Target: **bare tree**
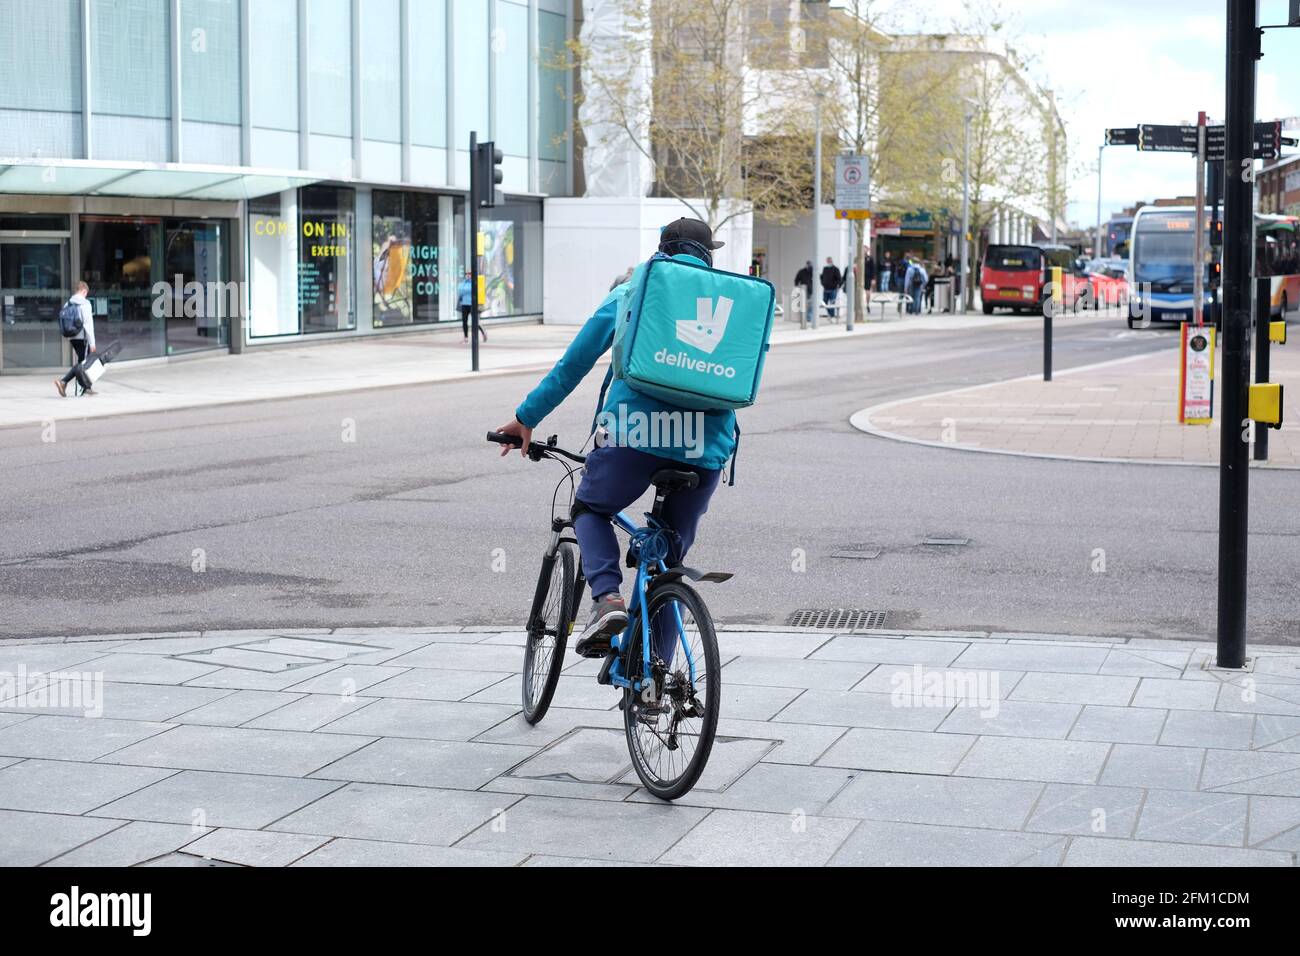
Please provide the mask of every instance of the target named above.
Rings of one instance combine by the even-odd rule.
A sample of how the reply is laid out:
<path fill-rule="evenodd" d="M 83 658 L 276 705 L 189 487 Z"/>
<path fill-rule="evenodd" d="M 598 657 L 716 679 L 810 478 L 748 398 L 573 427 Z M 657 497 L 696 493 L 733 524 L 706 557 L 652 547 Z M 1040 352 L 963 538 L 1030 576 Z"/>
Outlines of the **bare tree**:
<path fill-rule="evenodd" d="M 678 199 L 715 230 L 747 209 L 780 220 L 791 217 L 789 195 L 797 190 L 801 167 L 810 166 L 806 146 L 794 133 L 802 124 L 790 98 L 776 96 L 752 79 L 750 61 L 763 62 L 786 37 L 768 21 L 766 0 L 622 0 L 622 21 L 634 25 L 597 56 L 591 46 L 575 41 L 570 47 L 573 63 L 582 69 L 584 97 L 595 106 L 601 124 L 619 133 L 652 168 L 655 194 Z"/>
<path fill-rule="evenodd" d="M 1000 214 L 1028 209 L 1043 209 L 1053 221 L 1065 210 L 1069 164 L 1067 138 L 1052 96 L 1032 79 L 1033 61 L 1019 46 L 1013 27 L 998 4 L 969 9 L 958 34 L 933 38 L 936 47 L 955 67 L 950 94 L 958 111 L 970 110 L 970 262 L 979 263 L 985 247 L 984 234 Z M 959 159 L 955 175 L 946 178 L 954 206 L 960 199 L 962 176 Z M 959 122 L 950 141 L 951 155 L 962 156 L 962 130 Z M 969 283 L 964 293 L 967 309 L 973 306 L 974 282 Z"/>
<path fill-rule="evenodd" d="M 937 148 L 943 132 L 960 115 L 945 90 L 953 83 L 953 65 L 928 55 L 927 49 L 899 46 L 891 35 L 896 27 L 879 0 L 844 0 L 839 8 L 829 11 L 819 25 L 824 35 L 832 128 L 842 149 L 867 156 L 872 178 L 873 216 L 886 209 L 901 213 L 916 209 L 936 209 L 946 197 L 943 160 Z M 867 222 L 857 219 L 853 225 L 853 257 L 855 273 L 860 277 L 854 289 L 856 311 L 862 315 L 865 289 L 873 277 L 862 274 Z"/>

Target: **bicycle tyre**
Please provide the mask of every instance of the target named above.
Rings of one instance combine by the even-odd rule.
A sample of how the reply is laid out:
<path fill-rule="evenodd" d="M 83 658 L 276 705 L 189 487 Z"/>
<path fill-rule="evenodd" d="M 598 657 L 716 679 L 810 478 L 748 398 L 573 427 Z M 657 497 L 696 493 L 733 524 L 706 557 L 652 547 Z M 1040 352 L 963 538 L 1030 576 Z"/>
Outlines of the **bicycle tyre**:
<path fill-rule="evenodd" d="M 540 722 L 548 711 L 562 670 L 564 653 L 573 624 L 575 611 L 572 598 L 575 578 L 575 549 L 570 543 L 561 543 L 553 561 L 544 561 L 539 577 L 534 605 L 540 607 L 541 635 L 526 633 L 524 666 L 521 683 L 523 715 L 531 725 Z"/>
<path fill-rule="evenodd" d="M 704 713 L 699 725 L 695 750 L 681 770 L 666 778 L 657 774 L 651 766 L 652 761 L 641 745 L 641 735 L 646 723 L 642 720 L 638 695 L 629 688 L 625 689 L 623 704 L 625 733 L 634 769 L 642 783 L 650 793 L 664 800 L 673 800 L 689 792 L 697 782 L 707 763 L 715 737 L 721 702 L 721 668 L 719 651 L 713 622 L 706 606 L 695 589 L 679 580 L 657 586 L 651 591 L 647 611 L 653 620 L 658 611 L 672 602 L 677 602 L 688 611 L 696 626 L 699 646 L 692 651 L 697 667 L 696 698 L 700 689 L 705 689 Z M 629 672 L 640 671 L 640 639 L 639 635 L 629 642 L 628 656 Z M 698 670 L 699 658 L 703 659 L 704 673 L 701 678 Z M 654 730 L 652 735 L 663 741 Z"/>

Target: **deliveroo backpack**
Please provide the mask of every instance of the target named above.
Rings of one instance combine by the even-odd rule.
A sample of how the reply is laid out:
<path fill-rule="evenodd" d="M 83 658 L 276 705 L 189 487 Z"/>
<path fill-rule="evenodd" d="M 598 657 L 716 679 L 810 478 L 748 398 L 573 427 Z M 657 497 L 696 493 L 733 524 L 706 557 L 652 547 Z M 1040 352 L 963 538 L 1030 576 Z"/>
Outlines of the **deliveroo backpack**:
<path fill-rule="evenodd" d="M 610 376 L 624 379 L 634 390 L 680 407 L 705 411 L 742 408 L 751 405 L 756 399 L 773 322 L 775 290 L 768 280 L 685 262 L 658 253 L 635 271 L 616 317 Z"/>

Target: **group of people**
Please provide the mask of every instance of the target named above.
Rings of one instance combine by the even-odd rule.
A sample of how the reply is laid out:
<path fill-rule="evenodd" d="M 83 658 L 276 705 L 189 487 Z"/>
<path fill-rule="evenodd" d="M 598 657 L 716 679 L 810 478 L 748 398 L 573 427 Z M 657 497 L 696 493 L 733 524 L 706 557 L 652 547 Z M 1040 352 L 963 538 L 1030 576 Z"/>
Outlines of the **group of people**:
<path fill-rule="evenodd" d="M 907 310 L 910 314 L 920 314 L 924 311 L 933 311 L 936 279 L 952 276 L 951 264 L 947 263 L 936 263 L 925 260 L 913 254 L 905 254 L 895 263 L 891 251 L 885 251 L 880 261 L 876 263 L 871 256 L 867 257 L 867 275 L 876 275 L 876 286 L 879 291 L 897 293 L 908 297 Z"/>
<path fill-rule="evenodd" d="M 828 256 L 818 278 L 822 291 L 822 300 L 826 307 L 828 317 L 835 318 L 837 311 L 837 300 L 839 291 L 846 286 L 849 272 L 835 265 L 832 257 Z M 795 285 L 803 287 L 807 301 L 811 304 L 813 291 L 813 265 L 811 260 L 807 260 L 804 265 L 796 274 Z"/>
<path fill-rule="evenodd" d="M 869 304 L 871 291 L 892 292 L 908 296 L 907 312 L 920 315 L 923 311 L 933 311 L 936 279 L 950 279 L 955 273 L 951 260 L 940 263 L 924 260 L 913 254 L 905 254 L 896 262 L 888 249 L 878 262 L 868 251 L 864 261 L 864 274 L 871 279 L 866 290 Z M 827 258 L 818 278 L 829 317 L 835 317 L 838 292 L 847 285 L 848 270 L 842 270 L 834 264 L 832 256 Z M 813 263 L 808 259 L 795 276 L 795 285 L 803 288 L 810 303 L 813 290 Z"/>

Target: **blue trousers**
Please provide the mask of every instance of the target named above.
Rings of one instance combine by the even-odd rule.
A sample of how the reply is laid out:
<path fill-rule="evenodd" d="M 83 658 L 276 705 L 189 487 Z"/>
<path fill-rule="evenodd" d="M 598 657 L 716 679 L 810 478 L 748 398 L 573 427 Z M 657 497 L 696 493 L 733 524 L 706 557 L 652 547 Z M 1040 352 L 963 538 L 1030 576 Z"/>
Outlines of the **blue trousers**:
<path fill-rule="evenodd" d="M 588 456 L 576 497 L 591 510 L 578 515 L 574 528 L 581 552 L 582 567 L 594 599 L 619 591 L 622 582 L 621 551 L 618 538 L 608 518 L 628 507 L 645 493 L 655 472 L 662 469 L 693 471 L 701 477 L 696 489 L 673 492 L 666 500 L 662 515 L 664 522 L 675 531 L 674 548 L 666 560 L 669 566 L 680 563 L 693 543 L 698 525 L 719 482 L 721 471 L 686 464 L 628 447 L 605 446 L 594 449 Z"/>
<path fill-rule="evenodd" d="M 697 472 L 701 479 L 695 489 L 672 492 L 666 500 L 662 512 L 663 521 L 676 533 L 666 562 L 669 567 L 681 563 L 694 540 L 699 521 L 719 483 L 721 470 L 703 468 L 660 457 L 634 448 L 607 446 L 594 449 L 587 457 L 582 480 L 575 496 L 591 510 L 580 513 L 573 525 L 579 545 L 583 572 L 590 586 L 593 599 L 619 592 L 622 581 L 621 548 L 609 516 L 627 508 L 645 493 L 655 472 L 665 468 Z M 666 608 L 654 622 L 654 648 L 659 657 L 671 665 L 675 652 L 676 630 Z"/>

